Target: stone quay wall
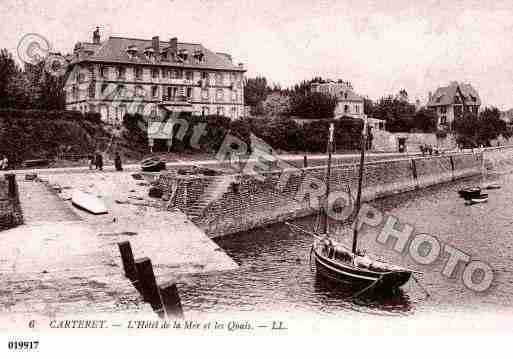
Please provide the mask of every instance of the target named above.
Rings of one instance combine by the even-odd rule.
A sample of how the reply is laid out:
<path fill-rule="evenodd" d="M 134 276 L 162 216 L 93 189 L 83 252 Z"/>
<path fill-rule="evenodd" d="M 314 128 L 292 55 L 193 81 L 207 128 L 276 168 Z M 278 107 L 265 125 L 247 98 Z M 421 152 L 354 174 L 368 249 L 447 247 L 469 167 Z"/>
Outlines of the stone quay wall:
<path fill-rule="evenodd" d="M 509 146 L 485 148 L 483 152 L 484 156 L 484 164 L 485 170 L 492 172 L 506 172 L 510 171 L 513 166 L 513 145 L 509 145 Z"/>
<path fill-rule="evenodd" d="M 324 187 L 320 188 L 326 177 L 326 166 L 317 166 L 304 168 L 292 168 L 255 173 L 245 173 L 217 176 L 164 174 L 160 176 L 159 185 L 169 196 L 169 209 L 177 208 L 183 211 L 202 229 L 211 237 L 218 237 L 316 213 L 323 200 Z M 388 160 L 366 163 L 364 169 L 362 199 L 367 202 L 378 198 L 446 182 L 460 178 L 481 174 L 484 153 L 459 153 L 449 155 Z M 330 193 L 341 191 L 347 194 L 346 198 L 355 199 L 357 191 L 359 164 L 340 164 L 332 167 L 330 179 Z"/>

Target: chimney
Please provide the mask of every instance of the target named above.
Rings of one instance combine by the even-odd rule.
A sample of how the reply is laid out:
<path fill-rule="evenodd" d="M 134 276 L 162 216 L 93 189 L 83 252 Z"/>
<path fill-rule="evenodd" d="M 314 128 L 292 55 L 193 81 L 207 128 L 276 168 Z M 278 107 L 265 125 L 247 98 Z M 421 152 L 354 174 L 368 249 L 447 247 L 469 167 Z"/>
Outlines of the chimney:
<path fill-rule="evenodd" d="M 100 44 L 100 39 L 101 41 L 100 35 L 100 31 L 98 26 L 97 26 L 95 31 L 93 33 L 93 43 L 96 44 Z"/>
<path fill-rule="evenodd" d="M 432 99 L 432 93 L 430 90 L 428 96 L 428 101 L 431 101 Z"/>
<path fill-rule="evenodd" d="M 155 56 L 157 59 L 160 54 L 160 41 L 159 36 L 154 36 L 152 39 L 152 46 L 155 53 Z"/>
<path fill-rule="evenodd" d="M 175 55 L 177 54 L 178 48 L 177 50 L 178 45 L 178 41 L 177 37 L 174 37 L 170 39 L 169 44 L 171 53 Z"/>

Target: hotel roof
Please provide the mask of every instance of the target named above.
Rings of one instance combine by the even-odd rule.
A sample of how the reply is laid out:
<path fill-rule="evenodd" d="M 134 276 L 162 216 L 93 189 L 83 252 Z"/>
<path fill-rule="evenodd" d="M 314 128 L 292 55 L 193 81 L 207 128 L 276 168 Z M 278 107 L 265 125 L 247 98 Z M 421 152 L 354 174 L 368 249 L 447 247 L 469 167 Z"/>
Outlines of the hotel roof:
<path fill-rule="evenodd" d="M 76 53 L 71 63 L 90 62 L 151 65 L 158 66 L 175 66 L 187 68 L 200 68 L 218 70 L 241 71 L 245 71 L 243 68 L 233 64 L 230 60 L 229 55 L 214 52 L 197 43 L 189 43 L 177 42 L 177 52 L 183 51 L 187 51 L 189 58 L 193 59 L 193 55 L 197 50 L 203 54 L 203 61 L 199 63 L 191 61 L 179 62 L 168 59 L 164 59 L 156 60 L 147 58 L 144 54 L 145 49 L 152 48 L 152 40 L 118 37 L 112 36 L 100 44 L 86 43 L 79 43 Z M 171 43 L 160 41 L 159 45 L 161 51 L 169 48 Z M 130 47 L 138 49 L 133 56 L 130 56 L 126 50 Z"/>

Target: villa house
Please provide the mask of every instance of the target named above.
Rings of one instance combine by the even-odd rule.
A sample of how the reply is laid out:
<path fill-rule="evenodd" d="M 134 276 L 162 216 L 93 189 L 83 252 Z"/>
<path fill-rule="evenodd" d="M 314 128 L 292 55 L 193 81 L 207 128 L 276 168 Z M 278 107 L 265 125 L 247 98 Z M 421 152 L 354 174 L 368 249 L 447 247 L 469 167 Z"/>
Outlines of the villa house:
<path fill-rule="evenodd" d="M 453 128 L 454 121 L 462 117 L 465 112 L 478 113 L 481 102 L 478 92 L 469 84 L 460 83 L 453 81 L 447 86 L 438 88 L 433 95 L 430 91 L 427 107 L 433 109 L 436 113 L 438 121 L 437 126 L 438 128 L 452 130 Z"/>

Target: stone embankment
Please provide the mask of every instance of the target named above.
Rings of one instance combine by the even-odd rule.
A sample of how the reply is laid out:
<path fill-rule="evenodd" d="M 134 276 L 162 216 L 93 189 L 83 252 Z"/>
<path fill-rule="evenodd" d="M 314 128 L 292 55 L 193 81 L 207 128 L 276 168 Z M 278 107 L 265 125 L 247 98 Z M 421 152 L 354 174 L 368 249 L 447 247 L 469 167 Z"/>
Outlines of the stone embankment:
<path fill-rule="evenodd" d="M 316 213 L 324 191 L 318 183 L 326 178 L 326 166 L 315 166 L 304 168 L 290 167 L 284 170 L 273 170 L 261 172 L 214 175 L 188 174 L 182 175 L 175 173 L 160 176 L 159 185 L 170 197 L 169 208 L 177 208 L 188 214 L 189 218 L 211 237 L 218 237 Z M 481 153 L 457 153 L 448 155 L 384 160 L 367 162 L 364 169 L 363 188 L 363 200 L 367 201 L 394 194 L 481 174 L 483 169 L 483 156 L 486 156 L 486 167 L 497 166 L 508 158 L 513 156 L 513 148 L 505 149 L 490 149 Z M 333 166 L 330 179 L 330 192 L 347 192 L 347 198 L 354 198 L 357 190 L 359 164 L 337 164 Z M 277 168 L 276 164 L 271 164 L 270 168 Z"/>

